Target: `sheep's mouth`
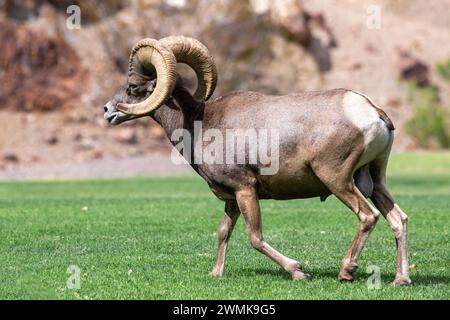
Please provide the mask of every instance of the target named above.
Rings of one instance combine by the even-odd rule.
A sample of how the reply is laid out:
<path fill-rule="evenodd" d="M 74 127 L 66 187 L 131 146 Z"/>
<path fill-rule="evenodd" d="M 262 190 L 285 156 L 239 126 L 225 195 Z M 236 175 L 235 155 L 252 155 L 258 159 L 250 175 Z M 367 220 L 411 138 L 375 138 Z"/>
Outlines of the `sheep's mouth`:
<path fill-rule="evenodd" d="M 126 121 L 132 120 L 140 117 L 126 114 L 119 111 L 113 111 L 111 112 L 105 112 L 104 114 L 104 118 L 109 124 L 114 125 L 118 125 Z"/>
<path fill-rule="evenodd" d="M 106 120 L 111 123 L 113 120 L 113 119 L 117 117 L 117 114 L 113 114 L 108 116 L 107 115 Z"/>
<path fill-rule="evenodd" d="M 105 114 L 104 117 L 108 122 L 108 123 L 112 125 L 116 125 L 120 123 L 122 121 L 119 121 L 120 117 L 119 118 L 119 113 L 115 112 L 116 113 L 109 114 Z"/>

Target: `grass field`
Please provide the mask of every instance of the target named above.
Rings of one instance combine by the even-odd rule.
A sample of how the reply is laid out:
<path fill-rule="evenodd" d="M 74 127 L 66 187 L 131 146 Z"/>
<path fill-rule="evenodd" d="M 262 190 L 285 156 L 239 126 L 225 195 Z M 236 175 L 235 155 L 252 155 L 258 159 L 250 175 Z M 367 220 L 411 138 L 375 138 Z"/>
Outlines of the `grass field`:
<path fill-rule="evenodd" d="M 417 268 L 411 270 L 412 286 L 399 288 L 389 285 L 395 274 L 395 243 L 391 232 L 385 220 L 381 218 L 363 252 L 355 282 L 342 284 L 337 281 L 339 265 L 356 231 L 358 221 L 353 214 L 333 197 L 322 203 L 317 199 L 292 201 L 263 201 L 262 206 L 265 237 L 268 242 L 285 254 L 303 262 L 305 269 L 313 275 L 312 281 L 294 282 L 274 263 L 253 249 L 248 242 L 243 221 L 239 221 L 230 243 L 224 278 L 209 278 L 208 273 L 214 264 L 216 252 L 216 229 L 222 214 L 223 204 L 212 195 L 204 182 L 198 177 L 174 178 L 145 178 L 121 180 L 57 182 L 0 182 L 0 298 L 7 299 L 27 298 L 84 299 L 316 299 L 450 299 L 450 257 L 449 253 L 450 207 L 450 154 L 400 154 L 392 156 L 389 174 L 389 185 L 398 202 L 410 218 L 409 231 L 410 264 L 416 264 Z M 382 281 L 380 290 L 369 290 L 366 283 L 369 276 L 366 269 L 370 264 L 380 267 Z M 68 265 L 77 265 L 81 271 L 80 290 L 69 289 L 66 285 Z"/>

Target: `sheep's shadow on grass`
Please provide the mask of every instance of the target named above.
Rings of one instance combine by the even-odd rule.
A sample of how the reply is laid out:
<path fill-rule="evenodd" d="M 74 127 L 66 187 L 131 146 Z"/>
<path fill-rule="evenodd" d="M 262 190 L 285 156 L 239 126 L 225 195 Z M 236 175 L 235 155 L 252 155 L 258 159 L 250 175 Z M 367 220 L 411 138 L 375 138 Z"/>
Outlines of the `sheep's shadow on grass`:
<path fill-rule="evenodd" d="M 418 285 L 422 286 L 442 284 L 447 285 L 450 283 L 450 277 L 442 275 L 422 275 L 424 274 L 414 275 L 414 274 L 409 276 L 412 281 L 412 285 Z M 312 279 L 316 278 L 329 278 L 338 279 L 338 269 L 332 272 L 330 271 L 311 270 Z M 354 275 L 355 281 L 366 281 L 372 274 L 363 272 L 365 270 L 358 270 Z M 395 277 L 395 273 L 381 273 L 381 281 L 384 283 L 391 283 Z"/>
<path fill-rule="evenodd" d="M 239 275 L 251 277 L 264 275 L 275 278 L 282 279 L 291 280 L 291 277 L 288 273 L 281 269 L 277 269 L 260 267 L 261 268 L 243 268 L 239 270 Z M 443 275 L 434 275 L 414 274 L 410 276 L 412 281 L 413 286 L 441 285 L 450 285 L 450 277 Z M 323 278 L 334 279 L 332 280 L 338 281 L 338 277 L 339 269 L 334 270 L 336 271 L 312 269 L 306 269 L 305 272 L 309 273 L 312 281 Z M 372 275 L 360 270 L 355 273 L 355 281 L 362 282 L 360 281 L 365 281 Z M 386 274 L 381 274 L 381 281 L 384 283 L 391 283 L 395 277 L 395 273 L 388 273 Z"/>
<path fill-rule="evenodd" d="M 450 277 L 441 275 L 411 275 L 410 277 L 412 281 L 412 285 L 418 285 L 423 286 L 432 285 L 436 285 L 440 284 L 445 285 L 449 285 L 450 283 Z M 395 278 L 393 274 L 388 278 L 390 282 L 391 281 Z M 384 277 L 381 278 L 384 279 Z"/>
<path fill-rule="evenodd" d="M 290 275 L 288 273 L 281 269 L 277 269 L 267 268 L 259 267 L 261 268 L 245 268 L 239 269 L 239 276 L 253 277 L 258 276 L 262 276 L 262 275 L 280 279 L 291 279 Z"/>

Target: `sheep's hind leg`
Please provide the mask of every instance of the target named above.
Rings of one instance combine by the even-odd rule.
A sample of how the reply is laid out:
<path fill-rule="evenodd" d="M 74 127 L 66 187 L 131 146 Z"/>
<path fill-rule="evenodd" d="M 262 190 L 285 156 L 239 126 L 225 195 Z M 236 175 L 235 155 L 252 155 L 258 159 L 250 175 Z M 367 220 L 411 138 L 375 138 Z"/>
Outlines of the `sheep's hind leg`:
<path fill-rule="evenodd" d="M 241 190 L 236 193 L 236 197 L 239 208 L 245 219 L 247 226 L 250 241 L 252 246 L 259 251 L 264 254 L 277 263 L 285 270 L 289 273 L 294 280 L 305 279 L 309 278 L 309 275 L 301 270 L 301 266 L 299 262 L 289 258 L 283 255 L 273 248 L 263 239 L 260 209 L 258 197 L 255 190 L 251 188 Z"/>
<path fill-rule="evenodd" d="M 395 279 L 393 282 L 394 285 L 409 285 L 411 282 L 409 275 L 407 249 L 407 223 L 408 217 L 395 202 L 393 198 L 387 189 L 385 175 L 387 162 L 387 158 L 374 162 L 371 169 L 371 174 L 374 181 L 374 190 L 371 198 L 376 207 L 379 209 L 388 222 L 394 234 L 397 248 L 397 269 Z"/>
<path fill-rule="evenodd" d="M 227 201 L 225 205 L 224 215 L 218 229 L 218 252 L 216 264 L 212 271 L 208 275 L 219 277 L 223 275 L 226 255 L 227 246 L 236 222 L 240 214 L 236 201 Z"/>

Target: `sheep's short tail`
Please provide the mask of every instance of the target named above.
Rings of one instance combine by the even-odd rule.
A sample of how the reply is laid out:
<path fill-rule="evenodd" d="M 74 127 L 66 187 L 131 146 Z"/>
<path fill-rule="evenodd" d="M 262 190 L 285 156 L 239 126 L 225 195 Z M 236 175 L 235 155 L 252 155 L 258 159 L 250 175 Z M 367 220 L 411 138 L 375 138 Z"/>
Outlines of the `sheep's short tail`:
<path fill-rule="evenodd" d="M 392 121 L 384 111 L 380 108 L 374 105 L 373 105 L 374 107 L 377 111 L 379 115 L 381 120 L 383 120 L 385 123 L 388 129 L 392 131 L 396 129 L 395 128 L 394 125 Z"/>

